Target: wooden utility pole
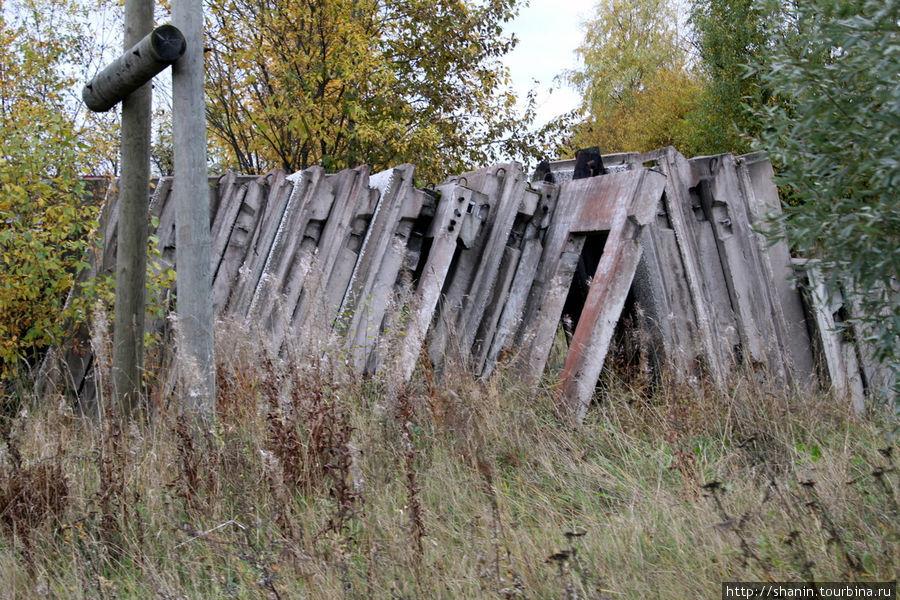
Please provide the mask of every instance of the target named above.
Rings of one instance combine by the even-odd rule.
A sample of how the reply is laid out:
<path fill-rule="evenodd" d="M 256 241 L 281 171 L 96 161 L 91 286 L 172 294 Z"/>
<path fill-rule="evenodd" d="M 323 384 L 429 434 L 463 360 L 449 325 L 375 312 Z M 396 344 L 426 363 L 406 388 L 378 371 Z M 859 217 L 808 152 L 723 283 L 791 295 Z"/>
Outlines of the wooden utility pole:
<path fill-rule="evenodd" d="M 180 329 L 178 367 L 185 411 L 200 419 L 209 419 L 215 412 L 214 324 L 211 291 L 210 254 L 210 214 L 206 146 L 203 47 L 203 16 L 201 0 L 174 0 L 172 10 L 173 24 L 181 30 L 187 42 L 186 52 L 173 66 L 174 191 L 176 219 L 177 310 Z"/>
<path fill-rule="evenodd" d="M 85 86 L 82 96 L 90 110 L 104 111 L 122 101 L 122 170 L 119 194 L 119 231 L 117 260 L 113 371 L 117 397 L 125 413 L 131 412 L 140 402 L 148 228 L 151 116 L 151 78 L 172 63 L 173 67 L 173 104 L 175 172 L 177 298 L 180 329 L 178 367 L 185 411 L 205 419 L 215 415 L 215 374 L 210 262 L 210 212 L 206 160 L 202 0 L 178 0 L 173 7 L 173 19 L 178 26 L 164 25 L 153 31 L 153 0 L 125 0 L 125 52 Z"/>
<path fill-rule="evenodd" d="M 148 237 L 148 219 L 152 96 L 150 83 L 146 83 L 122 100 L 121 155 L 122 168 L 119 186 L 119 206 L 120 213 L 118 235 L 113 364 L 113 379 L 116 396 L 123 411 L 129 413 L 140 403 L 145 302 L 146 257 Z M 125 0 L 125 22 L 124 47 L 127 52 L 153 30 L 153 0 Z"/>

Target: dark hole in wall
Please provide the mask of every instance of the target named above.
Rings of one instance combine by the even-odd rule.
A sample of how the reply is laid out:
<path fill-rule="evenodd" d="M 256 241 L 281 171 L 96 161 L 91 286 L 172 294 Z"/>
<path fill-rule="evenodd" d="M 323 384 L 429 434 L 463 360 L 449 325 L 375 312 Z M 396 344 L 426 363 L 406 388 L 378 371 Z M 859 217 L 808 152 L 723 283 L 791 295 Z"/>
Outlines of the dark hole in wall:
<path fill-rule="evenodd" d="M 662 229 L 668 230 L 672 230 L 673 228 L 668 210 L 668 202 L 666 194 L 663 193 L 657 205 L 657 226 Z"/>
<path fill-rule="evenodd" d="M 521 248 L 523 240 L 525 236 L 527 227 L 532 218 L 532 215 L 526 215 L 521 213 L 517 213 L 507 241 L 506 245 L 515 248 Z"/>
<path fill-rule="evenodd" d="M 461 253 L 467 249 L 462 244 L 457 241 L 453 256 L 442 288 L 440 297 L 444 298 L 453 282 L 460 260 Z M 440 311 L 440 301 L 439 304 L 439 309 L 435 311 L 435 319 L 437 318 Z"/>
<path fill-rule="evenodd" d="M 868 379 L 866 375 L 866 369 L 862 367 L 864 363 L 859 344 L 850 321 L 852 317 L 845 304 L 842 303 L 838 310 L 833 315 L 833 317 L 839 338 L 842 345 L 850 347 L 855 356 L 858 367 L 860 379 L 864 393 L 868 394 L 870 387 Z M 841 292 L 842 297 L 846 298 L 847 296 L 842 287 Z"/>
<path fill-rule="evenodd" d="M 732 358 L 736 367 L 741 367 L 744 363 L 744 353 L 742 344 L 738 343 L 733 346 L 732 351 Z"/>
<path fill-rule="evenodd" d="M 408 252 L 415 253 L 418 259 L 411 275 L 411 282 L 414 288 L 418 283 L 427 261 L 433 242 L 433 238 L 425 236 L 430 226 L 433 219 L 433 215 L 429 214 L 420 213 L 413 226 L 408 246 Z"/>
<path fill-rule="evenodd" d="M 698 184 L 697 186 L 689 188 L 690 206 L 697 222 L 707 221 L 707 217 L 704 211 L 701 194 L 700 185 Z"/>
<path fill-rule="evenodd" d="M 371 217 L 359 217 L 355 218 L 352 224 L 347 242 L 347 248 L 357 254 L 360 252 L 366 231 L 368 227 Z"/>
<path fill-rule="evenodd" d="M 850 316 L 849 312 L 843 304 L 833 314 L 833 319 L 841 341 L 846 344 L 856 344 L 855 339 L 849 322 Z"/>
<path fill-rule="evenodd" d="M 419 259 L 415 269 L 414 270 L 412 276 L 412 282 L 415 287 L 418 283 L 422 275 L 430 253 L 434 238 L 430 237 L 421 237 L 421 243 L 419 251 Z"/>
<path fill-rule="evenodd" d="M 798 289 L 800 290 L 800 297 L 808 336 L 810 340 L 814 367 L 817 381 L 830 382 L 830 377 L 825 359 L 825 354 L 820 335 L 819 335 L 811 289 L 808 277 L 804 270 L 798 268 L 796 272 Z"/>
<path fill-rule="evenodd" d="M 608 236 L 608 231 L 585 233 L 585 240 L 577 267 L 564 305 L 562 321 L 566 332 L 566 340 L 570 341 L 579 321 L 590 287 L 591 281 L 596 271 L 604 250 Z"/>

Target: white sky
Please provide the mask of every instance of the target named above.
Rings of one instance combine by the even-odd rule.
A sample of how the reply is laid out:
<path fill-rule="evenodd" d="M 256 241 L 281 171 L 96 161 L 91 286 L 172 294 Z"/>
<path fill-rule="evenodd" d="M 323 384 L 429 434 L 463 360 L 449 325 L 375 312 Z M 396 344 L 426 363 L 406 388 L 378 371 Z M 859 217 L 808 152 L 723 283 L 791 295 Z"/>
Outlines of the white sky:
<path fill-rule="evenodd" d="M 583 40 L 582 22 L 590 15 L 594 4 L 594 0 L 531 0 L 528 6 L 521 9 L 518 17 L 506 26 L 506 32 L 515 34 L 519 40 L 518 47 L 505 58 L 516 92 L 523 99 L 530 89 L 537 87 L 537 124 L 543 124 L 554 117 L 578 107 L 579 102 L 578 94 L 565 84 L 554 84 L 554 77 L 566 69 L 576 67 L 577 58 L 574 52 Z"/>

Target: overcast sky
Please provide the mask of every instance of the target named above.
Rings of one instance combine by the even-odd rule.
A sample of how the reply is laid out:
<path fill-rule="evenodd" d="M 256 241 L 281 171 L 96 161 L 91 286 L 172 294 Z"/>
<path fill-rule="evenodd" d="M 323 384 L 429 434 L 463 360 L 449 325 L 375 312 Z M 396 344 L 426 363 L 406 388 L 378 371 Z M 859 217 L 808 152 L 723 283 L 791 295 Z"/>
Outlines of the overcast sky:
<path fill-rule="evenodd" d="M 506 59 L 515 88 L 520 98 L 524 98 L 530 88 L 536 87 L 539 92 L 537 97 L 538 107 L 537 122 L 541 124 L 578 106 L 579 98 L 576 92 L 565 84 L 560 87 L 554 84 L 554 78 L 564 70 L 576 67 L 577 58 L 574 52 L 583 39 L 582 23 L 588 16 L 594 4 L 593 0 L 531 0 L 528 6 L 521 9 L 518 18 L 506 26 L 506 31 L 515 34 L 519 40 L 518 46 Z"/>

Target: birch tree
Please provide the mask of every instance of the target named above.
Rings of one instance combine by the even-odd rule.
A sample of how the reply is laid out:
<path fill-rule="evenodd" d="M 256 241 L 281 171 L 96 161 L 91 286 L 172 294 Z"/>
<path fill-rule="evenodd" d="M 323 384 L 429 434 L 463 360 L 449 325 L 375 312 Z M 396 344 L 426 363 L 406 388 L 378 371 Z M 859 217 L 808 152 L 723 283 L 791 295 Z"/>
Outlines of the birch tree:
<path fill-rule="evenodd" d="M 691 115 L 702 87 L 699 80 L 689 67 L 688 47 L 680 32 L 674 5 L 667 0 L 599 0 L 595 6 L 595 17 L 586 23 L 584 43 L 577 50 L 583 65 L 566 73 L 566 78 L 581 92 L 584 119 L 575 132 L 571 144 L 576 147 L 599 146 L 603 152 L 630 151 L 645 151 L 667 145 L 674 145 L 687 154 L 692 154 Z"/>

